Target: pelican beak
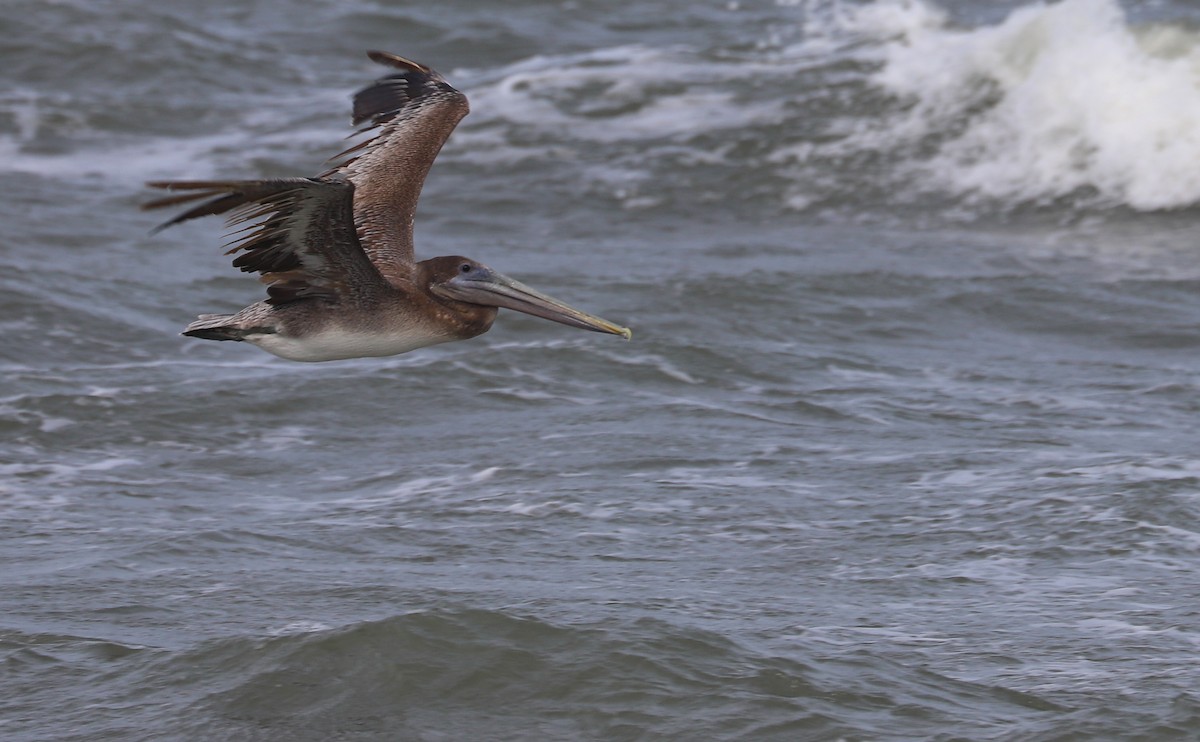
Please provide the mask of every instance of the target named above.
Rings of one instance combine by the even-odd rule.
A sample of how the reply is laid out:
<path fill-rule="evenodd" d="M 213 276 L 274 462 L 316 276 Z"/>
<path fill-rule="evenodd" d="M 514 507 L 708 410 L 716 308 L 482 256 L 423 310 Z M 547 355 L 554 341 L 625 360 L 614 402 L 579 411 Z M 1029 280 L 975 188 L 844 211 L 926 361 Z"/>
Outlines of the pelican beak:
<path fill-rule="evenodd" d="M 619 335 L 629 340 L 632 334 L 630 329 L 581 311 L 527 286 L 516 280 L 485 268 L 471 274 L 454 277 L 434 290 L 458 301 L 510 309 L 575 327 L 597 332 Z"/>

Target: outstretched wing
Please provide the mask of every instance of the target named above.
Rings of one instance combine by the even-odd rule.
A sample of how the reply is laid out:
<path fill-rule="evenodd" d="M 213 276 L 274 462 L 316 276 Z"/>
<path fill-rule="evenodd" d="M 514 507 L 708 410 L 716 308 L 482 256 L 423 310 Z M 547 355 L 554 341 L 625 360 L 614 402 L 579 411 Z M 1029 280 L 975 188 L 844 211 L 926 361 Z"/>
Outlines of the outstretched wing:
<path fill-rule="evenodd" d="M 345 181 L 295 178 L 251 181 L 183 181 L 151 182 L 148 186 L 186 193 L 162 198 L 142 205 L 145 210 L 203 201 L 160 226 L 158 230 L 197 217 L 226 213 L 229 226 L 249 222 L 244 236 L 234 242 L 227 254 L 241 253 L 232 263 L 243 271 L 261 273 L 261 280 L 268 285 L 268 303 L 281 304 L 311 297 L 333 302 L 351 296 L 361 297 L 386 286 L 383 277 L 364 253 L 357 237 L 353 205 L 354 187 Z"/>
<path fill-rule="evenodd" d="M 415 269 L 413 242 L 413 222 L 418 199 L 427 174 L 441 148 L 458 123 L 469 111 L 466 97 L 450 85 L 434 70 L 398 56 L 373 50 L 367 54 L 374 61 L 403 71 L 380 79 L 354 95 L 353 124 L 369 123 L 362 131 L 379 130 L 375 136 L 343 152 L 334 159 L 345 158 L 324 177 L 341 175 L 353 185 L 353 215 L 363 249 L 376 268 L 394 285 L 410 285 Z"/>

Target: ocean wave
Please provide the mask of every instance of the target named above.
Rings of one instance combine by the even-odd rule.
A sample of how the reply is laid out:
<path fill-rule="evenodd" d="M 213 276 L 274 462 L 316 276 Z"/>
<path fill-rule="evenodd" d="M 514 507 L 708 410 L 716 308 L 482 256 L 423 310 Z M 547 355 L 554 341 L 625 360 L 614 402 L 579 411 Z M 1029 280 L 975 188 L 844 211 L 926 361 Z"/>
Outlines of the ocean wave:
<path fill-rule="evenodd" d="M 1135 25 L 1115 0 L 1076 0 L 1019 7 L 999 24 L 967 28 L 954 25 L 942 7 L 920 0 L 880 0 L 868 3 L 804 3 L 792 44 L 776 33 L 754 54 L 715 54 L 713 49 L 621 47 L 532 59 L 480 75 L 475 122 L 460 139 L 466 160 L 506 164 L 550 156 L 570 142 L 600 146 L 608 155 L 603 164 L 587 163 L 588 176 L 630 208 L 663 206 L 662 185 L 677 173 L 722 174 L 757 172 L 785 206 L 812 211 L 840 201 L 949 207 L 967 215 L 998 207 L 1066 205 L 1076 209 L 1130 208 L 1145 211 L 1181 208 L 1200 202 L 1200 172 L 1192 166 L 1200 147 L 1200 32 L 1182 22 Z"/>
<path fill-rule="evenodd" d="M 95 731 L 110 731 L 131 708 L 154 709 L 161 731 L 209 738 L 276 739 L 382 738 L 447 739 L 486 736 L 492 739 L 689 738 L 702 728 L 709 739 L 835 738 L 842 734 L 887 734 L 893 711 L 905 707 L 909 723 L 935 734 L 962 703 L 982 711 L 970 726 L 981 729 L 1011 724 L 1006 713 L 1028 718 L 1064 709 L 1033 695 L 959 680 L 856 653 L 855 645 L 839 646 L 820 639 L 804 640 L 806 661 L 777 657 L 713 633 L 646 617 L 579 624 L 548 621 L 496 610 L 445 607 L 331 628 L 302 620 L 264 637 L 209 640 L 183 652 L 141 648 L 101 663 L 88 657 L 79 665 L 106 673 L 109 695 L 80 714 L 70 712 L 59 722 Z M 866 722 L 852 728 L 840 720 L 849 706 Z"/>
<path fill-rule="evenodd" d="M 781 157 L 799 160 L 824 153 L 846 156 L 878 151 L 900 156 L 892 176 L 910 179 L 922 190 L 939 191 L 974 203 L 1045 204 L 1072 197 L 1077 205 L 1155 210 L 1187 207 L 1200 202 L 1200 171 L 1194 165 L 1200 150 L 1200 32 L 1184 23 L 1132 24 L 1116 0 L 1068 0 L 1050 5 L 1035 3 L 1017 9 L 998 25 L 958 28 L 938 6 L 919 0 L 882 0 L 867 4 L 837 3 L 809 32 L 827 44 L 830 37 L 856 45 L 851 55 L 878 65 L 866 80 L 900 105 L 872 120 L 855 117 L 837 124 L 846 134 L 827 148 L 783 150 Z"/>
<path fill-rule="evenodd" d="M 1023 5 L 992 25 L 961 26 L 933 0 L 816 1 L 781 4 L 754 48 L 680 43 L 656 47 L 633 36 L 627 44 L 530 56 L 508 64 L 448 70 L 447 75 L 472 98 L 473 112 L 451 141 L 442 159 L 475 174 L 485 193 L 491 172 L 534 188 L 566 185 L 611 199 L 626 210 L 681 210 L 730 201 L 819 214 L 913 206 L 955 217 L 1028 206 L 1097 211 L 1120 207 L 1143 211 L 1184 208 L 1200 202 L 1200 139 L 1200 32 L 1183 20 L 1135 24 L 1116 0 L 1071 0 Z M 64 178 L 109 178 L 126 186 L 155 177 L 319 171 L 322 157 L 337 151 L 347 75 L 309 64 L 308 79 L 299 81 L 286 64 L 255 72 L 276 82 L 271 92 L 237 82 L 246 74 L 239 59 L 220 57 L 210 63 L 230 76 L 229 90 L 207 89 L 206 131 L 180 123 L 192 102 L 139 100 L 139 115 L 168 120 L 168 125 L 114 124 L 110 103 L 77 91 L 43 91 L 23 86 L 0 95 L 0 171 Z M 750 24 L 754 19 L 729 11 L 728 22 Z"/>

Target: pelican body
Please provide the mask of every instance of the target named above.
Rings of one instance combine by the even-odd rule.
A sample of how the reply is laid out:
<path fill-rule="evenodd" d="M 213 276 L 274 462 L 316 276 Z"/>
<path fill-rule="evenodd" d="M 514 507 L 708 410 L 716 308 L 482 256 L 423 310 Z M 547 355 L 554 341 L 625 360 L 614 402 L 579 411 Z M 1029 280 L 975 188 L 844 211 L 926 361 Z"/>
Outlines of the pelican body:
<path fill-rule="evenodd" d="M 588 330 L 631 337 L 631 330 L 573 308 L 465 256 L 444 256 L 416 262 L 413 247 L 413 219 L 423 182 L 441 147 L 469 109 L 466 97 L 428 67 L 386 52 L 368 52 L 373 61 L 402 70 L 372 83 L 353 97 L 353 123 L 377 134 L 334 157 L 337 165 L 317 177 L 242 181 L 154 181 L 148 186 L 181 192 L 143 205 L 148 209 L 187 204 L 191 207 L 158 229 L 200 216 L 226 214 L 230 225 L 250 224 L 228 254 L 239 253 L 232 264 L 246 272 L 257 272 L 267 287 L 267 298 L 232 314 L 207 314 L 188 325 L 182 334 L 210 340 L 245 341 L 284 359 L 309 362 L 399 354 L 427 346 L 474 337 L 489 330 L 502 307 Z"/>

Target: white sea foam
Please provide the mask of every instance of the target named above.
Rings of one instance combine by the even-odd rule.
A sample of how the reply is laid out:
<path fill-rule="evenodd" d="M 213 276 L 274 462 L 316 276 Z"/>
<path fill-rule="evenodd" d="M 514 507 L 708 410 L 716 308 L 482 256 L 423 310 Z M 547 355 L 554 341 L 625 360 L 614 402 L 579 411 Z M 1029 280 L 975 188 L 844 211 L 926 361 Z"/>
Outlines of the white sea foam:
<path fill-rule="evenodd" d="M 500 70 L 498 79 L 470 92 L 478 122 L 503 121 L 529 130 L 567 132 L 571 138 L 602 142 L 676 138 L 685 135 L 746 126 L 750 122 L 780 119 L 782 104 L 748 107 L 738 104 L 733 93 L 718 84 L 754 75 L 757 65 L 705 63 L 685 48 L 654 49 L 638 46 L 622 46 L 575 54 L 533 57 Z"/>
<path fill-rule="evenodd" d="M 292 636 L 329 631 L 334 627 L 330 625 L 319 621 L 303 620 L 291 622 L 281 626 L 267 629 L 267 634 L 274 637 L 285 636 Z"/>
<path fill-rule="evenodd" d="M 420 477 L 403 481 L 388 492 L 387 496 L 404 499 L 431 494 L 439 494 L 456 491 L 463 486 L 485 482 L 493 478 L 500 468 L 494 466 L 472 472 L 466 471 L 457 471 L 447 475 Z"/>
<path fill-rule="evenodd" d="M 1200 199 L 1200 34 L 1182 24 L 1135 27 L 1115 0 L 1069 0 L 1025 5 L 998 24 L 969 29 L 954 26 L 945 10 L 929 0 L 879 0 L 869 3 L 807 2 L 802 41 L 760 58 L 715 60 L 685 48 L 616 47 L 578 54 L 533 58 L 490 73 L 472 92 L 477 118 L 468 128 L 472 160 L 513 161 L 579 140 L 605 145 L 639 141 L 653 144 L 639 163 L 620 161 L 622 178 L 653 178 L 655 154 L 696 134 L 770 127 L 800 130 L 812 124 L 785 107 L 792 79 L 848 56 L 873 69 L 857 80 L 886 93 L 894 105 L 883 111 L 856 108 L 832 122 L 819 138 L 781 142 L 767 162 L 798 184 L 781 198 L 801 210 L 821 201 L 829 181 L 856 175 L 817 175 L 856 155 L 876 152 L 890 161 L 881 177 L 915 190 L 1007 204 L 1047 203 L 1066 196 L 1099 206 L 1125 205 L 1142 210 L 1180 208 Z M 702 152 L 709 159 L 696 165 L 737 164 L 726 150 Z M 774 100 L 739 93 L 762 85 L 782 91 Z M 825 68 L 826 85 L 844 85 L 846 72 Z M 788 168 L 798 162 L 812 167 Z"/>
<path fill-rule="evenodd" d="M 923 0 L 882 0 L 868 5 L 848 7 L 829 17 L 826 33 L 856 34 L 879 43 L 880 66 L 872 82 L 910 104 L 902 114 L 848 135 L 844 147 L 888 149 L 916 144 L 926 137 L 942 138 L 932 159 L 911 161 L 911 171 L 927 184 L 956 194 L 1022 202 L 1047 201 L 1089 187 L 1104 201 L 1146 210 L 1177 208 L 1200 202 L 1200 41 L 1200 33 L 1181 26 L 1133 28 L 1116 0 L 1067 0 L 1054 4 L 1035 3 L 1018 9 L 998 25 L 965 30 L 952 27 L 943 12 Z"/>
<path fill-rule="evenodd" d="M 935 0 L 808 0 L 801 11 L 765 34 L 757 51 L 726 55 L 707 47 L 629 45 L 531 57 L 506 66 L 451 71 L 448 76 L 471 97 L 473 112 L 452 140 L 444 157 L 473 167 L 494 167 L 541 159 L 580 159 L 579 174 L 630 208 L 655 208 L 667 201 L 659 192 L 683 171 L 740 168 L 790 180 L 794 185 L 778 194 L 781 203 L 806 210 L 841 192 L 860 199 L 875 186 L 881 199 L 903 199 L 914 193 L 938 193 L 959 200 L 1039 205 L 1064 197 L 1105 207 L 1121 204 L 1146 211 L 1200 204 L 1200 199 L 1200 31 L 1180 23 L 1138 27 L 1129 21 L 1117 0 L 1073 0 L 1025 5 L 994 26 L 959 28 Z M 245 175 L 247 159 L 294 160 L 335 152 L 343 132 L 333 118 L 312 119 L 311 110 L 344 108 L 347 90 L 318 87 L 279 94 L 267 104 L 239 105 L 236 91 L 223 100 L 234 119 L 221 131 L 186 137 L 156 135 L 141 140 L 108 131 L 89 132 L 86 119 L 61 123 L 79 106 L 44 92 L 20 89 L 0 96 L 0 112 L 13 121 L 10 133 L 0 135 L 0 169 L 68 178 L 97 177 L 134 183 L 154 178 Z M 72 151 L 49 153 L 33 147 L 45 127 L 65 128 L 58 136 L 73 142 Z M 845 109 L 814 116 L 808 101 L 841 100 Z M 866 173 L 846 166 L 863 154 L 883 161 Z M 583 158 L 588 146 L 611 157 Z M 864 89 L 885 93 L 884 106 Z M 801 38 L 790 45 L 781 41 L 791 33 Z"/>
<path fill-rule="evenodd" d="M 0 94 L 0 117 L 7 115 L 14 123 L 14 132 L 0 135 L 0 172 L 16 172 L 68 179 L 95 178 L 115 181 L 126 185 L 167 178 L 202 179 L 245 170 L 245 159 L 275 154 L 288 160 L 304 149 L 333 155 L 347 132 L 326 122 L 296 126 L 295 119 L 313 106 L 345 106 L 345 91 L 317 90 L 278 96 L 270 106 L 261 109 L 249 106 L 236 122 L 221 130 L 189 137 L 167 136 L 132 137 L 122 133 L 95 129 L 77 109 L 82 105 L 65 94 L 23 89 Z M 44 152 L 34 146 L 44 129 L 58 139 L 69 139 L 73 146 L 67 151 Z M 314 170 L 322 167 L 319 160 L 313 163 Z"/>
<path fill-rule="evenodd" d="M 31 153 L 23 149 L 19 140 L 0 138 L 0 171 L 6 171 L 62 178 L 101 178 L 127 181 L 132 183 L 147 179 L 166 177 L 184 171 L 196 178 L 215 176 L 212 168 L 204 164 L 203 156 L 229 141 L 229 137 L 205 137 L 192 140 L 183 140 L 162 138 L 144 141 L 122 147 L 85 148 L 62 154 Z"/>

